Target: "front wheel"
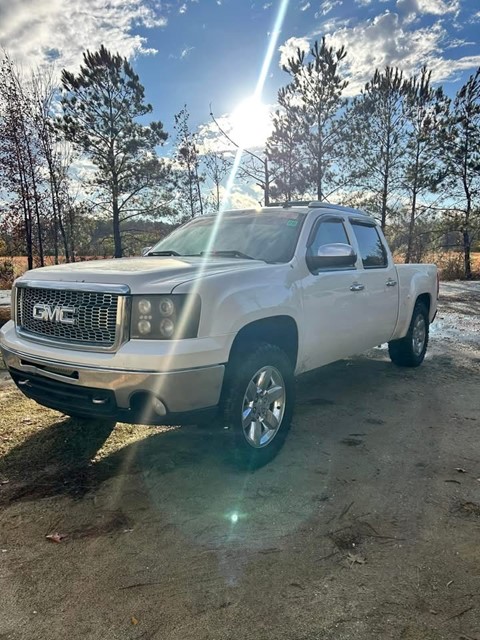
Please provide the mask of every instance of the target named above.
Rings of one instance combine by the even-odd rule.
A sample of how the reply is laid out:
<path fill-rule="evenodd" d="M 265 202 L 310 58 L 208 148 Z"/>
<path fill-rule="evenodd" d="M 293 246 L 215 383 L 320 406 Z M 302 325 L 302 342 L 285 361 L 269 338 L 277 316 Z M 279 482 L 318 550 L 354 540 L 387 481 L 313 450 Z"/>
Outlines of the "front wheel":
<path fill-rule="evenodd" d="M 428 312 L 425 306 L 422 302 L 417 302 L 414 308 L 411 321 L 408 332 L 404 338 L 398 340 L 390 341 L 388 344 L 390 358 L 395 365 L 406 367 L 417 367 L 423 362 L 428 345 L 429 331 L 429 319 Z"/>
<path fill-rule="evenodd" d="M 292 363 L 286 354 L 276 346 L 263 343 L 252 346 L 244 355 L 236 354 L 229 363 L 227 384 L 224 402 L 224 426 L 231 431 L 235 457 L 238 465 L 252 469 L 260 467 L 267 463 L 279 452 L 285 441 L 291 422 L 294 404 L 294 379 Z"/>

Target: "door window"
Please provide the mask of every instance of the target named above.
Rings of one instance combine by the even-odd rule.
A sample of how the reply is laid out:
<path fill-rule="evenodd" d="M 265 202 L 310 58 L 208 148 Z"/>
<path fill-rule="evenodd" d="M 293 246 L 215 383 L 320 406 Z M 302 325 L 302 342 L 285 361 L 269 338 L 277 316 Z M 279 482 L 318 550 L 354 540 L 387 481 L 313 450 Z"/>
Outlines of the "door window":
<path fill-rule="evenodd" d="M 377 230 L 375 226 L 363 224 L 352 221 L 351 223 L 356 237 L 359 248 L 360 256 L 362 260 L 364 268 L 379 268 L 386 267 L 388 263 L 387 256 L 385 249 Z"/>
<path fill-rule="evenodd" d="M 319 247 L 326 244 L 335 243 L 339 243 L 350 244 L 342 220 L 333 219 L 320 222 L 315 234 L 313 241 L 309 248 L 309 255 L 317 255 Z"/>

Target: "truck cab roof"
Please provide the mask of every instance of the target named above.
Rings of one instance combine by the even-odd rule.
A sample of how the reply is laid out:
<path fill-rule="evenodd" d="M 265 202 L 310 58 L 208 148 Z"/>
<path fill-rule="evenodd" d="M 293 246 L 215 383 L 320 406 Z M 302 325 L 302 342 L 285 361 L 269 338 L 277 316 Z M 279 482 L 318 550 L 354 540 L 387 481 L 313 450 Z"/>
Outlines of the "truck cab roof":
<path fill-rule="evenodd" d="M 318 201 L 292 201 L 290 202 L 273 204 L 262 207 L 259 209 L 245 209 L 227 210 L 223 214 L 232 215 L 244 213 L 248 214 L 276 210 L 281 211 L 294 211 L 297 213 L 307 214 L 314 210 L 321 210 L 326 213 L 331 212 L 346 215 L 352 215 L 364 218 L 369 221 L 375 222 L 374 218 L 369 214 L 362 210 L 337 204 L 329 203 Z"/>

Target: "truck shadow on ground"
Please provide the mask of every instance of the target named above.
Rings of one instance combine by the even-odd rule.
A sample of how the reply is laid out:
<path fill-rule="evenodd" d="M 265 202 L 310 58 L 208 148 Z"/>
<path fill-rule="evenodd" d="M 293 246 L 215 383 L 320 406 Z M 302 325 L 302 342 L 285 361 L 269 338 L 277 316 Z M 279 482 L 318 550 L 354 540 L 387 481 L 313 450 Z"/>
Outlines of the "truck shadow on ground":
<path fill-rule="evenodd" d="M 0 506 L 20 500 L 28 500 L 59 495 L 81 497 L 116 475 L 154 472 L 156 477 L 182 470 L 188 470 L 188 476 L 198 491 L 202 491 L 198 478 L 207 483 L 209 474 L 227 475 L 245 473 L 236 470 L 230 454 L 229 434 L 218 425 L 195 426 L 159 430 L 154 427 L 147 437 L 131 442 L 127 436 L 122 444 L 122 428 L 129 435 L 132 428 L 119 425 L 118 447 L 112 452 L 96 457 L 112 435 L 113 425 L 94 421 L 81 423 L 73 419 L 63 418 L 38 431 L 6 455 L 0 462 L 0 475 L 10 480 L 0 488 Z M 448 356 L 442 355 L 436 364 L 435 358 L 416 371 L 395 368 L 379 350 L 370 356 L 363 356 L 336 363 L 300 377 L 297 384 L 297 401 L 292 431 L 281 454 L 273 464 L 287 468 L 297 464 L 297 458 L 303 456 L 306 464 L 318 465 L 309 450 L 323 440 L 334 438 L 345 445 L 352 431 L 363 431 L 370 426 L 381 425 L 388 430 L 388 424 L 378 416 L 378 384 L 382 385 L 382 395 L 399 400 L 408 398 L 407 384 L 414 385 L 419 376 L 434 383 L 436 371 L 446 366 L 457 367 Z M 405 382 L 400 389 L 399 379 Z M 312 423 L 319 428 L 311 429 Z"/>

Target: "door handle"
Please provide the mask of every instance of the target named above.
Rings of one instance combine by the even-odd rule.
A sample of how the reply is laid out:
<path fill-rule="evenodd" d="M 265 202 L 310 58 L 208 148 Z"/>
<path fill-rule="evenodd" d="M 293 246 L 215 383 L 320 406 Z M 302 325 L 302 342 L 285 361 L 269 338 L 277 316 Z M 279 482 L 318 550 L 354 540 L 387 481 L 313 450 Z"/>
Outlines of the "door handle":
<path fill-rule="evenodd" d="M 397 281 L 390 278 L 390 279 L 387 280 L 386 285 L 388 287 L 393 287 L 397 285 Z"/>
<path fill-rule="evenodd" d="M 364 290 L 365 286 L 362 284 L 358 283 L 354 283 L 350 286 L 350 290 L 356 292 L 354 291 L 359 291 Z"/>

